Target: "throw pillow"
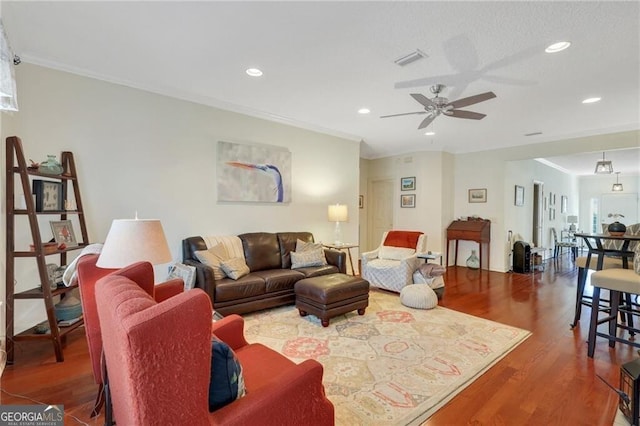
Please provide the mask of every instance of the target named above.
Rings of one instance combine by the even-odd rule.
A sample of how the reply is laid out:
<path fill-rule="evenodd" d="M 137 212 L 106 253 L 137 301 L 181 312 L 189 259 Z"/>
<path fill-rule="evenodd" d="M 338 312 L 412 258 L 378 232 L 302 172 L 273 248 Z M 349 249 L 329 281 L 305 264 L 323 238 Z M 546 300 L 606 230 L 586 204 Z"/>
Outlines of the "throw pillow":
<path fill-rule="evenodd" d="M 387 246 L 382 245 L 379 250 L 378 257 L 382 259 L 397 260 L 401 260 L 411 256 L 415 254 L 415 250 L 413 249 L 397 247 Z"/>
<path fill-rule="evenodd" d="M 212 412 L 236 400 L 245 395 L 245 389 L 241 366 L 233 350 L 225 343 L 213 337 L 212 344 L 211 369 L 209 391 L 209 411 Z"/>
<path fill-rule="evenodd" d="M 177 263 L 171 266 L 167 279 L 180 278 L 184 281 L 184 287 L 185 291 L 192 289 L 194 287 L 196 276 L 196 269 L 194 266 L 186 265 L 181 263 Z"/>
<path fill-rule="evenodd" d="M 206 265 L 211 267 L 213 270 L 215 280 L 220 280 L 225 278 L 225 274 L 220 266 L 221 262 L 228 260 L 229 256 L 226 249 L 221 243 L 211 247 L 207 250 L 197 251 L 194 253 L 197 259 L 202 263 Z"/>
<path fill-rule="evenodd" d="M 326 259 L 324 255 L 324 248 L 321 243 L 306 242 L 298 239 L 296 243 L 296 248 L 295 252 L 298 253 L 309 251 L 315 251 L 320 250 L 322 255 L 322 265 L 327 265 Z M 315 266 L 317 265 L 312 265 Z"/>
<path fill-rule="evenodd" d="M 249 268 L 245 262 L 243 258 L 233 258 L 228 260 L 221 262 L 220 267 L 229 278 L 236 280 L 240 278 L 249 274 L 250 272 Z"/>
<path fill-rule="evenodd" d="M 292 264 L 291 268 L 296 269 L 305 267 L 318 266 L 322 266 L 327 264 L 326 261 L 323 248 L 318 248 L 320 249 L 308 250 L 300 252 L 291 252 L 291 260 Z"/>

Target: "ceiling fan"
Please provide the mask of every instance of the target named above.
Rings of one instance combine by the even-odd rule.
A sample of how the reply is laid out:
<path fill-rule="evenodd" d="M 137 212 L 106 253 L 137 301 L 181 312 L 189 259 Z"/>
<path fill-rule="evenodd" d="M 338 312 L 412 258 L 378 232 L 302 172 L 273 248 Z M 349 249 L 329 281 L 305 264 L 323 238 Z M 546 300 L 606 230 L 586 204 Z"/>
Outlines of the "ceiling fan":
<path fill-rule="evenodd" d="M 421 114 L 429 114 L 420 124 L 418 129 L 422 129 L 426 127 L 438 116 L 442 114 L 448 116 L 459 118 L 479 120 L 487 115 L 470 111 L 456 109 L 482 102 L 497 97 L 493 92 L 488 92 L 456 100 L 451 102 L 446 98 L 439 96 L 441 91 L 445 89 L 446 86 L 442 84 L 437 84 L 429 88 L 435 96 L 432 100 L 421 94 L 409 94 L 424 107 L 424 111 L 395 114 L 382 116 L 379 118 L 384 118 L 408 115 Z"/>

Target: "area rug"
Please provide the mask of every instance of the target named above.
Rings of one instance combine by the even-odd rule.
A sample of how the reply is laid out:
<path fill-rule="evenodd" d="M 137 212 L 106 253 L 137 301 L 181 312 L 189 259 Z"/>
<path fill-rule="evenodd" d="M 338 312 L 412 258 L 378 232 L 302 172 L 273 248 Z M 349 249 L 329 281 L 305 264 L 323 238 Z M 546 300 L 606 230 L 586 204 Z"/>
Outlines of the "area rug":
<path fill-rule="evenodd" d="M 430 310 L 418 310 L 401 306 L 398 294 L 372 290 L 366 314 L 361 316 L 354 312 L 331 319 L 329 327 L 324 328 L 315 316 L 300 317 L 293 305 L 245 315 L 245 332 L 248 342 L 259 342 L 283 354 L 297 363 L 309 358 L 315 359 L 325 366 L 323 380 L 327 396 L 335 406 L 336 425 L 412 425 L 421 423 L 530 335 L 528 331 L 486 320 L 441 307 Z"/>

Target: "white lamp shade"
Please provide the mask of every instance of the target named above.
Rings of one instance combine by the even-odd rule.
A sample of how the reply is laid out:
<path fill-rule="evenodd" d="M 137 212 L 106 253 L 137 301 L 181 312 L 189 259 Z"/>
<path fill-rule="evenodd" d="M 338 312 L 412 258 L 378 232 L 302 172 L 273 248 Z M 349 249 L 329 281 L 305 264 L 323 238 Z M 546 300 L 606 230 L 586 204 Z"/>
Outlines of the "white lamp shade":
<path fill-rule="evenodd" d="M 578 216 L 574 215 L 571 215 L 567 216 L 567 223 L 572 224 L 577 224 L 578 222 Z"/>
<path fill-rule="evenodd" d="M 348 210 L 346 205 L 335 204 L 328 206 L 328 220 L 332 222 L 344 222 L 348 221 Z"/>
<path fill-rule="evenodd" d="M 115 269 L 124 267 L 140 261 L 147 261 L 153 264 L 161 264 L 170 262 L 172 258 L 160 220 L 150 219 L 118 219 L 113 221 L 102 250 L 96 265 L 101 268 Z"/>

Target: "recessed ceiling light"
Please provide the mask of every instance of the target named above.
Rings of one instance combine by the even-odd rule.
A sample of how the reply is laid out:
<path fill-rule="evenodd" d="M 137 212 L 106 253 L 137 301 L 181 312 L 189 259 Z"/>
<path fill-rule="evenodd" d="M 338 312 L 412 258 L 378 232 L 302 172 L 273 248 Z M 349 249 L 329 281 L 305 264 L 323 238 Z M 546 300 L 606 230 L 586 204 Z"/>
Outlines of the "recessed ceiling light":
<path fill-rule="evenodd" d="M 370 109 L 366 108 L 360 108 L 358 111 L 359 114 L 368 114 L 370 113 Z"/>
<path fill-rule="evenodd" d="M 567 41 L 562 41 L 549 45 L 545 50 L 545 52 L 550 53 L 556 53 L 566 49 L 571 45 L 571 43 Z"/>
<path fill-rule="evenodd" d="M 593 98 L 588 98 L 582 101 L 583 104 L 588 104 L 598 102 L 602 99 L 599 97 L 591 97 Z"/>
<path fill-rule="evenodd" d="M 425 135 L 430 136 L 435 135 L 435 132 L 431 131 L 427 131 L 425 134 Z"/>
<path fill-rule="evenodd" d="M 263 75 L 263 73 L 260 69 L 254 68 L 250 68 L 246 70 L 246 73 L 250 76 L 255 77 L 259 77 Z"/>

